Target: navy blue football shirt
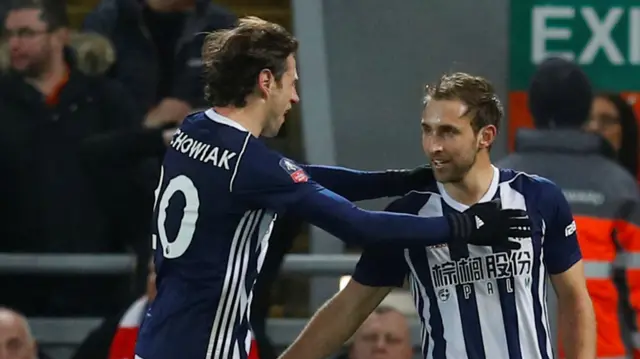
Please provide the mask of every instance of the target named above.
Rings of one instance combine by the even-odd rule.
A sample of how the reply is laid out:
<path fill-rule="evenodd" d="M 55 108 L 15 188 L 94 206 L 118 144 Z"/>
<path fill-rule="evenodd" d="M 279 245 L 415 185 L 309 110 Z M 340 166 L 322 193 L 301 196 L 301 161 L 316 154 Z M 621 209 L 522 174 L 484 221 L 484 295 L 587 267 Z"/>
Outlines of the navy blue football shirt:
<path fill-rule="evenodd" d="M 359 244 L 429 245 L 447 242 L 450 231 L 445 217 L 423 218 L 418 216 L 361 210 L 344 198 L 317 183 L 306 168 L 272 150 L 237 123 L 209 110 L 188 116 L 174 137 L 166 153 L 156 194 L 153 241 L 157 294 L 144 319 L 139 333 L 136 354 L 141 359 L 166 359 L 185 358 L 246 359 L 251 339 L 249 313 L 253 284 L 265 258 L 272 228 L 279 212 L 292 211 L 302 218 L 340 238 Z"/>

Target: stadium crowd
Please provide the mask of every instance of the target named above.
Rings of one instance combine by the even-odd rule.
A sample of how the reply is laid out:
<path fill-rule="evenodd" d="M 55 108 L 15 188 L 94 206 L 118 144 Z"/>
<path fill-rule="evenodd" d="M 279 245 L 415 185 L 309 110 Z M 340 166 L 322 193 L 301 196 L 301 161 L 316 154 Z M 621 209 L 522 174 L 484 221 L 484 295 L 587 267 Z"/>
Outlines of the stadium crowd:
<path fill-rule="evenodd" d="M 205 32 L 232 27 L 237 19 L 231 12 L 208 1 L 104 0 L 87 16 L 81 29 L 71 30 L 64 1 L 46 0 L 12 0 L 0 6 L 0 18 L 4 19 L 0 59 L 0 163 L 3 173 L 0 207 L 0 253 L 87 253 L 92 254 L 135 253 L 137 266 L 128 275 L 55 275 L 0 273 L 0 358 L 46 359 L 47 355 L 37 344 L 25 319 L 29 317 L 104 317 L 103 324 L 90 333 L 74 354 L 74 359 L 132 358 L 136 335 L 146 307 L 155 295 L 153 264 L 150 260 L 149 229 L 160 160 L 178 125 L 187 114 L 206 107 L 201 78 L 201 49 Z M 634 259 L 640 252 L 640 222 L 636 222 L 637 184 L 629 188 L 628 180 L 638 178 L 638 123 L 631 105 L 618 94 L 594 93 L 588 82 L 577 83 L 571 73 L 571 91 L 558 84 L 558 95 L 536 100 L 540 107 L 532 108 L 533 116 L 543 116 L 545 105 L 559 98 L 574 103 L 562 119 L 536 130 L 522 131 L 516 143 L 516 155 L 528 159 L 544 153 L 543 167 L 557 158 L 578 162 L 577 157 L 594 156 L 606 166 L 621 168 L 616 191 L 604 190 L 596 177 L 592 188 L 563 188 L 576 216 L 581 248 L 589 265 L 584 267 L 598 322 L 598 350 L 605 357 L 623 357 L 629 353 L 639 359 L 640 264 Z M 352 359 L 410 359 L 414 354 L 406 318 L 394 308 L 378 307 L 352 339 L 349 349 L 340 355 Z M 260 359 L 276 359 L 267 337 L 264 322 L 268 309 L 270 290 L 284 256 L 302 224 L 295 218 L 286 218 L 275 227 L 276 243 L 270 250 L 258 283 L 253 312 Z M 578 166 L 570 176 L 597 176 Z M 510 158 L 509 167 L 523 164 L 517 159 Z M 537 92 L 534 80 L 531 90 L 532 102 Z M 536 167 L 528 172 L 546 172 L 544 168 Z M 561 97 L 567 93 L 576 93 L 575 98 Z M 588 206 L 595 201 L 597 210 Z M 572 119 L 571 127 L 563 122 Z"/>

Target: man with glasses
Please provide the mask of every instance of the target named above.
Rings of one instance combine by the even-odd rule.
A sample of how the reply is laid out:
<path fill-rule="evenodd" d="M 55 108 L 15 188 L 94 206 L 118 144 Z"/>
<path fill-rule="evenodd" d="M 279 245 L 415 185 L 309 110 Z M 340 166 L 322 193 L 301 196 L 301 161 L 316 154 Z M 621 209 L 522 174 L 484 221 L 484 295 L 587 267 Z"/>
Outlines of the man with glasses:
<path fill-rule="evenodd" d="M 9 50 L 10 70 L 0 76 L 0 166 L 2 170 L 0 232 L 0 252 L 54 253 L 58 252 L 89 253 L 123 252 L 135 228 L 123 219 L 140 221 L 139 217 L 131 215 L 130 209 L 136 206 L 132 199 L 136 191 L 128 174 L 134 166 L 124 161 L 128 144 L 113 140 L 132 134 L 130 128 L 141 121 L 128 97 L 121 96 L 123 89 L 108 80 L 83 74 L 77 69 L 72 51 L 67 47 L 68 23 L 63 2 L 47 0 L 21 0 L 11 2 L 4 24 L 3 36 Z M 84 277 L 67 278 L 51 276 L 42 278 L 1 275 L 0 304 L 14 307 L 28 315 L 114 315 L 126 301 L 125 292 L 127 284 L 119 278 L 100 280 Z M 92 293 L 92 299 L 77 293 Z"/>

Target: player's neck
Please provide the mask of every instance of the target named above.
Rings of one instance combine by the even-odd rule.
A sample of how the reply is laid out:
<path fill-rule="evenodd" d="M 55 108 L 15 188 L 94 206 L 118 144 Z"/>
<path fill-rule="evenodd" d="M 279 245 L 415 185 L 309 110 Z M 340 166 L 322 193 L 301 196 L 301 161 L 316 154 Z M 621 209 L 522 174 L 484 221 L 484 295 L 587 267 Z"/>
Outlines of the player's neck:
<path fill-rule="evenodd" d="M 444 188 L 449 196 L 457 202 L 470 206 L 480 201 L 490 188 L 494 175 L 494 169 L 489 159 L 484 159 L 478 158 L 476 162 L 463 179 L 462 181 L 456 182 L 444 183 Z"/>
<path fill-rule="evenodd" d="M 213 110 L 220 115 L 225 117 L 239 124 L 257 138 L 262 134 L 264 126 L 262 122 L 256 121 L 257 118 L 262 118 L 263 116 L 260 110 L 251 106 L 246 106 L 241 108 L 230 106 L 226 106 L 224 107 L 214 107 Z"/>

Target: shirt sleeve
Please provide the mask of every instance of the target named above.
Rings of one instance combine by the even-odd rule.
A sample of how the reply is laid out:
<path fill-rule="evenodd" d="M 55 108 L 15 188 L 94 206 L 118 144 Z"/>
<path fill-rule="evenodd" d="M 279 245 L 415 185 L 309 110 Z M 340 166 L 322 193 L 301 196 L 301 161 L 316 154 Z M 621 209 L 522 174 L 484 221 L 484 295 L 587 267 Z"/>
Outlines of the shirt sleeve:
<path fill-rule="evenodd" d="M 404 249 L 389 247 L 369 247 L 364 250 L 357 264 L 353 274 L 352 279 L 361 284 L 372 287 L 402 287 L 409 270 L 404 257 Z M 394 201 L 384 210 L 391 212 L 400 212 L 398 206 L 399 201 Z"/>
<path fill-rule="evenodd" d="M 448 219 L 441 217 L 425 218 L 413 215 L 365 210 L 357 207 L 351 202 L 318 184 L 296 163 L 266 148 L 264 144 L 260 147 L 254 138 L 245 148 L 239 156 L 230 186 L 231 192 L 255 208 L 268 208 L 279 213 L 291 211 L 304 220 L 321 228 L 348 243 L 361 246 L 370 245 L 393 245 L 400 247 L 437 245 L 447 243 L 451 235 Z"/>
<path fill-rule="evenodd" d="M 576 225 L 569 205 L 561 190 L 553 183 L 542 178 L 543 186 L 541 201 L 541 206 L 543 210 L 543 217 L 545 221 L 545 228 L 543 248 L 544 258 L 545 264 L 550 274 L 559 274 L 564 272 L 569 269 L 582 258 L 576 232 Z"/>
<path fill-rule="evenodd" d="M 296 162 L 281 155 L 269 149 L 257 140 L 248 136 L 246 141 L 245 150 L 241 153 L 236 165 L 235 171 L 230 184 L 230 191 L 251 205 L 264 208 L 269 208 L 279 213 L 285 212 L 294 204 L 310 193 L 320 191 L 324 188 L 312 180 L 309 176 Z"/>
<path fill-rule="evenodd" d="M 413 179 L 411 170 L 364 171 L 334 166 L 306 165 L 302 165 L 303 169 L 308 173 L 320 184 L 324 187 L 346 198 L 351 201 L 357 201 L 396 196 L 400 196 L 412 190 L 416 185 Z M 434 178 L 432 182 L 436 182 Z"/>

